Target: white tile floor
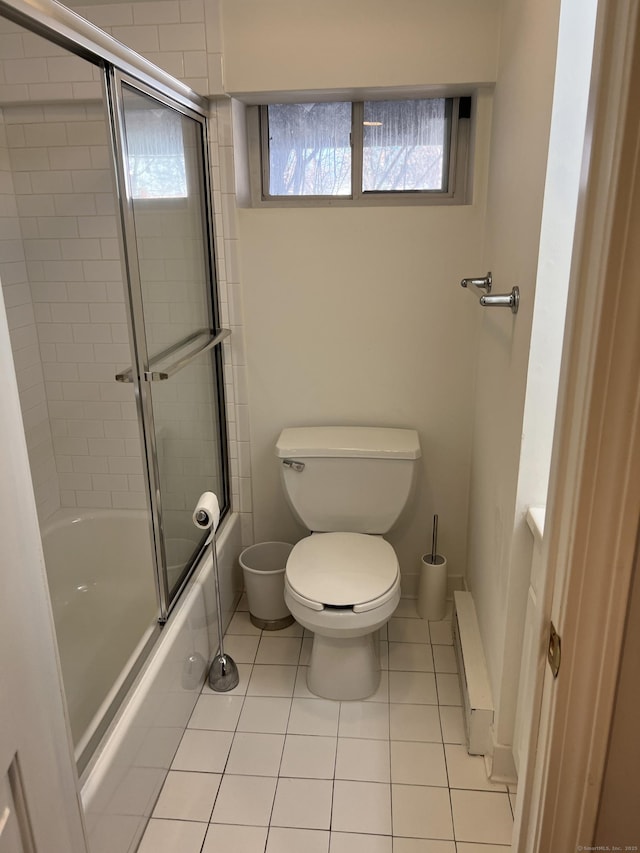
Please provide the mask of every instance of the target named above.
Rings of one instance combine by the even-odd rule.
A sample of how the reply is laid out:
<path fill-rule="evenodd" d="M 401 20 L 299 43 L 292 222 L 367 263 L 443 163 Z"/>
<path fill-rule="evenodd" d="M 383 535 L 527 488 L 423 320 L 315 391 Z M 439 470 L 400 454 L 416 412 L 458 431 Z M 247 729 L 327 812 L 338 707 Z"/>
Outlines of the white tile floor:
<path fill-rule="evenodd" d="M 449 621 L 428 623 L 418 618 L 413 601 L 403 599 L 381 642 L 382 677 L 378 693 L 363 702 L 339 702 L 317 698 L 305 687 L 311 640 L 297 624 L 277 633 L 262 632 L 251 624 L 243 601 L 232 619 L 224 645 L 239 667 L 240 685 L 229 694 L 216 694 L 205 686 L 195 708 L 139 849 L 139 853 L 506 853 L 510 848 L 514 802 L 506 787 L 487 781 L 483 759 L 466 754 L 459 687 Z"/>

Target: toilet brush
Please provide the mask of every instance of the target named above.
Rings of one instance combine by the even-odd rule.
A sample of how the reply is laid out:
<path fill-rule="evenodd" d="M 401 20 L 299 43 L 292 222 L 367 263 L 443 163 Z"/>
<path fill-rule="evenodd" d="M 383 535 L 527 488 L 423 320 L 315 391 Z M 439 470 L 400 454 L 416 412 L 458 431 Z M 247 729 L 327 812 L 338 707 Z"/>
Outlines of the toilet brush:
<path fill-rule="evenodd" d="M 214 657 L 209 670 L 208 679 L 209 687 L 216 692 L 227 692 L 235 688 L 239 682 L 239 676 L 236 663 L 230 656 L 225 654 L 223 644 L 222 612 L 215 532 L 219 518 L 219 508 L 216 496 L 210 492 L 206 492 L 201 496 L 193 516 L 194 522 L 200 529 L 212 528 L 207 543 L 211 545 L 216 604 L 218 635 L 218 652 Z"/>
<path fill-rule="evenodd" d="M 438 561 L 436 560 L 437 554 L 437 546 L 438 524 L 438 516 L 436 513 L 433 517 L 432 547 L 431 552 L 431 562 L 435 564 Z"/>

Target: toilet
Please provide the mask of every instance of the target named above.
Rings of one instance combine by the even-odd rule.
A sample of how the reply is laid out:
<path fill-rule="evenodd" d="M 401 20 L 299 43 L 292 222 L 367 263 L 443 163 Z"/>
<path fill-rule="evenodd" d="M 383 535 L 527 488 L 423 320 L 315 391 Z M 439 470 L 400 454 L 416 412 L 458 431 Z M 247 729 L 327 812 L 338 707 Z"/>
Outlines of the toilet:
<path fill-rule="evenodd" d="M 275 444 L 285 495 L 297 519 L 312 533 L 294 546 L 285 565 L 285 601 L 296 621 L 314 634 L 307 682 L 309 690 L 320 697 L 341 700 L 363 699 L 375 693 L 380 681 L 378 630 L 390 619 L 400 600 L 400 573 L 397 555 L 383 536 L 394 526 L 411 495 L 421 451 L 417 431 L 409 429 L 331 426 L 284 428 Z"/>

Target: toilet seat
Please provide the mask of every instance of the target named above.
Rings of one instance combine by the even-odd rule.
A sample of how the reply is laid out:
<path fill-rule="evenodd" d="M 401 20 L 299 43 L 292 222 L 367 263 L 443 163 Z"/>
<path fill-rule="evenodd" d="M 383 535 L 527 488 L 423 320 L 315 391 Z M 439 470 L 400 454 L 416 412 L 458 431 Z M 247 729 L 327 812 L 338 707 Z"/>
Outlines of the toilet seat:
<path fill-rule="evenodd" d="M 393 597 L 399 587 L 400 577 L 397 557 L 391 545 L 380 536 L 355 533 L 333 532 L 314 534 L 307 537 L 296 544 L 290 554 L 286 566 L 286 582 L 289 593 L 301 604 L 317 611 L 329 608 L 350 608 L 355 612 L 363 612 L 377 608 Z"/>

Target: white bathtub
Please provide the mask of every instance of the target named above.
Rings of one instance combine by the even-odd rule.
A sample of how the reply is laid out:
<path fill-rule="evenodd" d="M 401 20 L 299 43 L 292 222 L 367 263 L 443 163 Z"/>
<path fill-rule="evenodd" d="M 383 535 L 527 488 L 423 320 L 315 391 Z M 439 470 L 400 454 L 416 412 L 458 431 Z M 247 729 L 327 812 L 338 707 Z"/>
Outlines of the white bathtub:
<path fill-rule="evenodd" d="M 198 696 L 217 643 L 217 627 L 211 556 L 209 552 L 175 607 L 150 656 L 127 696 L 121 710 L 103 739 L 91 763 L 81 778 L 81 791 L 90 849 L 94 853 L 133 853 L 143 832 Z M 238 559 L 241 549 L 240 523 L 237 515 L 231 515 L 221 526 L 217 539 L 224 627 L 228 623 L 240 593 L 242 580 Z"/>
<path fill-rule="evenodd" d="M 43 526 L 42 539 L 68 709 L 77 759 L 104 715 L 105 706 L 126 673 L 156 624 L 157 606 L 152 564 L 148 521 L 145 513 L 110 510 L 60 510 Z"/>

